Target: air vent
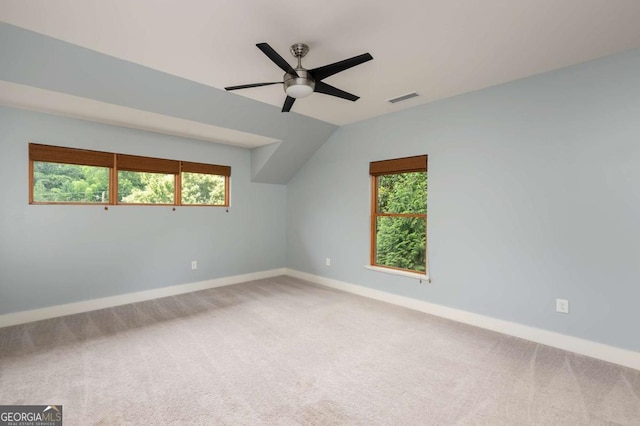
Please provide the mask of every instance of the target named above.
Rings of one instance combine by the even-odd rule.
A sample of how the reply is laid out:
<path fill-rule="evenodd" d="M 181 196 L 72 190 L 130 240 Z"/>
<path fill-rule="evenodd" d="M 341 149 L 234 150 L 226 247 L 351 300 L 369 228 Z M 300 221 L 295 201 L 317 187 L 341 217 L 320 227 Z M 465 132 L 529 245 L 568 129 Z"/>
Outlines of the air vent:
<path fill-rule="evenodd" d="M 394 98 L 387 100 L 387 102 L 394 104 L 399 102 L 407 100 L 419 96 L 419 94 L 415 92 L 413 92 L 408 94 L 407 94 Z"/>

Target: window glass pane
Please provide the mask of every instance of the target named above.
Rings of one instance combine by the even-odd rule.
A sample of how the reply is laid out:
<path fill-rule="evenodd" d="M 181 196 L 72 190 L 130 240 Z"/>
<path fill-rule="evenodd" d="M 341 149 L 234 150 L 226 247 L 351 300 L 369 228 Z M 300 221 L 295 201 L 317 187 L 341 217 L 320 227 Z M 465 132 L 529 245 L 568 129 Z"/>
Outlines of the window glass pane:
<path fill-rule="evenodd" d="M 182 204 L 222 205 L 225 205 L 225 176 L 198 173 L 182 172 Z"/>
<path fill-rule="evenodd" d="M 83 203 L 109 203 L 109 167 L 103 167 L 89 166 L 33 161 L 33 202 L 60 202 Z"/>
<path fill-rule="evenodd" d="M 382 175 L 378 177 L 378 213 L 426 213 L 427 205 L 427 172 L 411 172 L 398 174 Z"/>
<path fill-rule="evenodd" d="M 426 247 L 426 219 L 421 217 L 417 218 L 413 217 L 397 217 L 383 216 L 377 218 L 376 229 L 376 263 L 382 266 L 386 266 L 424 272 L 426 263 L 425 251 Z"/>
<path fill-rule="evenodd" d="M 175 175 L 171 174 L 140 172 L 126 171 L 118 171 L 118 203 L 147 204 L 174 204 L 174 199 Z"/>

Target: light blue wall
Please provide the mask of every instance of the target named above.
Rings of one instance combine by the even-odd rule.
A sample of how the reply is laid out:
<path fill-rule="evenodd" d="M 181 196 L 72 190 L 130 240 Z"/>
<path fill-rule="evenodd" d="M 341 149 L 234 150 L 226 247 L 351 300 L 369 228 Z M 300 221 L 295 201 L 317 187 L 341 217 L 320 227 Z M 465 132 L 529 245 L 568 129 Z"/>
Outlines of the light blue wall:
<path fill-rule="evenodd" d="M 288 185 L 287 264 L 290 268 L 439 304 L 633 350 L 640 350 L 640 119 L 640 51 L 632 51 L 340 128 L 311 158 Z M 365 270 L 369 253 L 369 161 L 423 154 L 429 154 L 429 244 L 432 284 Z M 570 315 L 555 313 L 555 298 L 567 298 L 570 303 Z M 332 267 L 324 267 L 324 257 L 332 258 Z"/>
<path fill-rule="evenodd" d="M 251 183 L 251 162 L 249 150 L 199 141 L 7 108 L 0 107 L 0 181 L 2 185 L 0 192 L 0 314 L 20 311 L 102 297 L 283 267 L 285 259 L 285 219 L 286 189 L 281 185 Z M 227 165 L 232 167 L 230 213 L 223 208 L 179 207 L 173 212 L 171 207 L 149 206 L 110 206 L 107 212 L 100 206 L 60 206 L 28 205 L 28 142 Z M 191 271 L 191 260 L 198 260 L 198 270 Z"/>

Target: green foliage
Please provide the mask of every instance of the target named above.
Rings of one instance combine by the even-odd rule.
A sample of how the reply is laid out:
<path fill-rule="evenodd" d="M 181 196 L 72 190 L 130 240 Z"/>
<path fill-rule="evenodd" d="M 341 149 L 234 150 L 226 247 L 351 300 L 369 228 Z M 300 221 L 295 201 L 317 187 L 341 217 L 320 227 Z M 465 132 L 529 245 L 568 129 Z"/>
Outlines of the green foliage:
<path fill-rule="evenodd" d="M 119 201 L 123 203 L 158 204 L 174 204 L 174 175 L 170 174 L 138 172 L 119 171 L 118 174 Z"/>
<path fill-rule="evenodd" d="M 378 181 L 378 212 L 383 213 L 426 213 L 427 205 L 427 176 L 426 172 L 414 172 L 379 176 Z"/>
<path fill-rule="evenodd" d="M 377 219 L 376 250 L 376 262 L 381 265 L 424 272 L 426 263 L 426 220 L 422 217 L 410 217 L 382 216 Z M 427 172 L 417 172 L 379 176 L 378 181 L 378 213 L 393 213 L 426 214 L 427 204 Z"/>
<path fill-rule="evenodd" d="M 182 177 L 182 204 L 198 204 L 223 205 L 225 201 L 225 180 L 224 176 L 183 172 Z"/>
<path fill-rule="evenodd" d="M 34 162 L 34 202 L 63 202 L 104 203 L 108 202 L 109 169 L 104 167 L 85 166 L 42 162 Z"/>
<path fill-rule="evenodd" d="M 424 272 L 426 263 L 425 257 L 426 237 L 425 219 L 418 218 L 378 217 L 378 223 L 376 260 L 378 264 L 399 268 Z"/>
<path fill-rule="evenodd" d="M 109 168 L 44 162 L 34 162 L 34 202 L 60 202 L 109 203 Z M 151 204 L 174 204 L 174 175 L 170 174 L 118 171 L 118 201 L 124 203 Z M 225 201 L 225 178 L 221 176 L 186 172 L 182 176 L 182 203 L 187 204 L 200 204 L 223 205 Z"/>
<path fill-rule="evenodd" d="M 142 191 L 145 186 L 145 184 L 142 180 L 143 173 L 129 172 L 119 172 L 118 177 L 118 200 L 121 201 L 126 198 L 131 196 L 134 191 L 134 189 L 138 191 Z"/>

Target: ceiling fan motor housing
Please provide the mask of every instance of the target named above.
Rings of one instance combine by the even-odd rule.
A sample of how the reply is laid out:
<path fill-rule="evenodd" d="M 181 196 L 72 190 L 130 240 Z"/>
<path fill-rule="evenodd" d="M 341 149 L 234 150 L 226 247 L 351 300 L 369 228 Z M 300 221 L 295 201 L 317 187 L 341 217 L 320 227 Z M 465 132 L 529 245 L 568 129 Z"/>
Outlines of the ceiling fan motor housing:
<path fill-rule="evenodd" d="M 296 98 L 304 97 L 310 95 L 315 90 L 315 81 L 311 75 L 307 70 L 300 68 L 296 68 L 297 76 L 287 73 L 284 74 L 284 90 L 287 94 L 289 96 Z"/>

